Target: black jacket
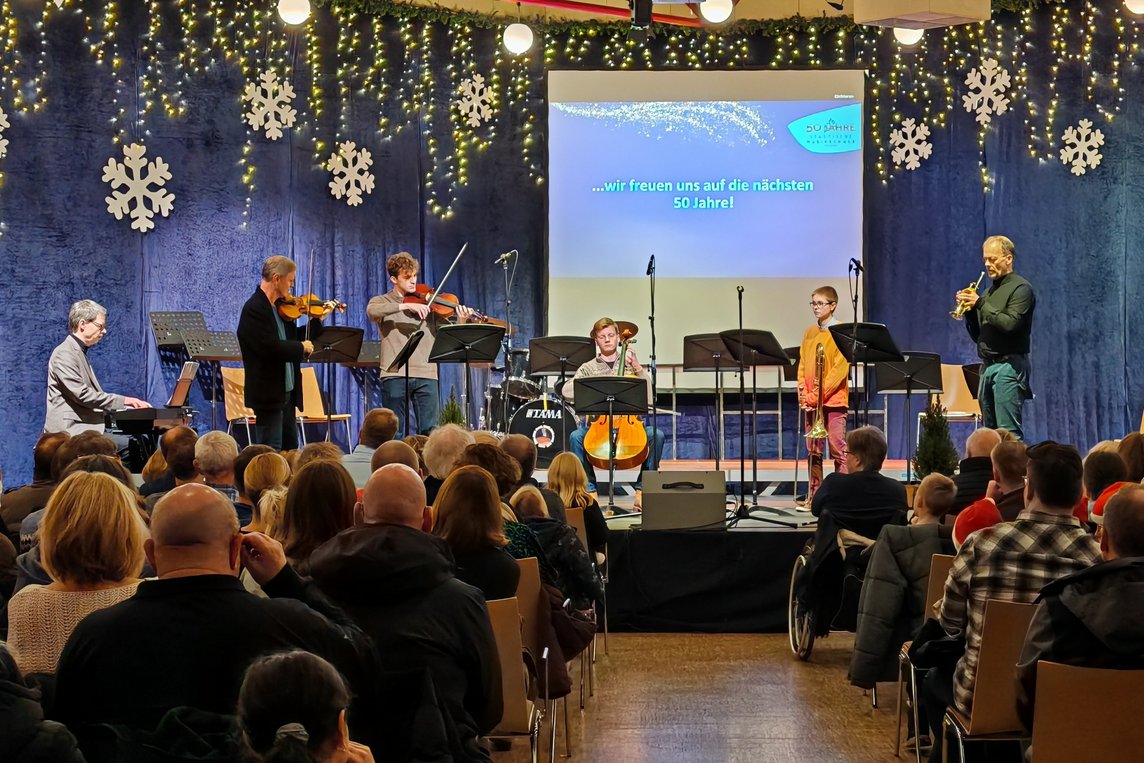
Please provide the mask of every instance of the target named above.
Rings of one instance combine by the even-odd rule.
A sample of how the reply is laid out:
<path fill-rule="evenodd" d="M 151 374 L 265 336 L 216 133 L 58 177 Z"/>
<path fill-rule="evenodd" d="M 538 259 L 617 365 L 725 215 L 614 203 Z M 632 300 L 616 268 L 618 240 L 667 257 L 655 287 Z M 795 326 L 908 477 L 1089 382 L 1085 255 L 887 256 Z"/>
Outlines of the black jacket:
<path fill-rule="evenodd" d="M 84 757 L 78 750 L 75 739 L 68 729 L 58 723 L 45 720 L 37 691 L 7 680 L 0 680 L 0 759 L 6 763 L 83 763 Z"/>
<path fill-rule="evenodd" d="M 271 652 L 297 648 L 313 652 L 329 660 L 349 681 L 357 695 L 369 687 L 376 672 L 370 641 L 354 622 L 288 567 L 262 588 L 269 600 L 247 592 L 236 576 L 208 575 L 143 581 L 134 597 L 88 616 L 74 630 L 63 651 L 58 665 L 54 716 L 80 736 L 82 724 L 110 723 L 152 731 L 167 710 L 183 705 L 214 713 L 233 713 L 245 669 L 256 657 Z"/>
<path fill-rule="evenodd" d="M 374 641 L 383 672 L 397 672 L 427 668 L 433 679 L 435 694 L 447 712 L 451 727 L 458 732 L 463 749 L 458 751 L 459 760 L 488 761 L 488 755 L 477 739 L 492 730 L 501 719 L 503 708 L 500 663 L 487 610 L 481 591 L 455 578 L 453 560 L 447 545 L 440 537 L 399 525 L 368 525 L 346 529 L 314 551 L 310 558 L 312 578 L 330 596 L 343 605 Z M 390 740 L 362 738 L 377 751 L 383 751 Z"/>
<path fill-rule="evenodd" d="M 827 475 L 814 495 L 812 503 L 812 514 L 819 517 L 824 509 L 829 510 L 844 527 L 848 520 L 870 510 L 881 509 L 900 509 L 904 511 L 907 507 L 904 485 L 883 475 L 876 469 L 849 474 L 833 473 Z"/>
<path fill-rule="evenodd" d="M 1032 728 L 1038 660 L 1088 667 L 1144 670 L 1144 557 L 1132 557 L 1101 563 L 1048 584 L 1042 589 L 1017 666 L 1017 693 L 1018 713 L 1028 728 Z"/>
<path fill-rule="evenodd" d="M 877 538 L 864 576 L 859 603 L 857 629 L 849 673 L 850 683 L 865 688 L 871 688 L 876 683 L 896 680 L 898 667 L 898 653 L 903 642 L 912 638 L 925 619 L 925 596 L 933 554 L 954 554 L 951 526 L 932 525 L 885 526 Z"/>
<path fill-rule="evenodd" d="M 454 551 L 456 566 L 456 577 L 462 581 L 481 590 L 486 601 L 491 600 L 515 597 L 520 576 L 520 567 L 516 560 L 503 548 L 487 547 L 460 553 Z"/>
<path fill-rule="evenodd" d="M 965 314 L 966 329 L 978 348 L 978 354 L 984 360 L 988 361 L 1011 355 L 1027 355 L 1030 350 L 1032 326 L 1036 300 L 1031 286 L 1028 281 L 1015 273 L 1010 273 L 993 282 L 974 307 Z"/>
<path fill-rule="evenodd" d="M 305 329 L 285 320 L 286 339 L 280 339 L 276 325 L 278 319 L 275 308 L 258 287 L 243 306 L 238 323 L 237 332 L 245 374 L 244 400 L 247 406 L 253 409 L 280 408 L 291 402 L 299 409 L 303 409 L 300 363 L 305 355 L 301 340 L 305 338 Z M 289 400 L 285 391 L 287 362 L 293 366 L 294 387 Z M 315 319 L 310 321 L 310 340 L 316 339 L 321 333 L 321 322 Z"/>
<path fill-rule="evenodd" d="M 602 586 L 590 559 L 573 528 L 552 518 L 530 517 L 523 519 L 523 523 L 533 532 L 544 551 L 546 557 L 557 573 L 564 595 L 572 600 L 573 606 L 579 609 L 589 609 L 594 601 L 602 601 L 603 595 Z"/>
<path fill-rule="evenodd" d="M 957 490 L 950 513 L 956 514 L 978 500 L 984 497 L 989 483 L 992 479 L 992 462 L 990 456 L 978 456 L 961 460 L 958 473 L 953 478 Z"/>

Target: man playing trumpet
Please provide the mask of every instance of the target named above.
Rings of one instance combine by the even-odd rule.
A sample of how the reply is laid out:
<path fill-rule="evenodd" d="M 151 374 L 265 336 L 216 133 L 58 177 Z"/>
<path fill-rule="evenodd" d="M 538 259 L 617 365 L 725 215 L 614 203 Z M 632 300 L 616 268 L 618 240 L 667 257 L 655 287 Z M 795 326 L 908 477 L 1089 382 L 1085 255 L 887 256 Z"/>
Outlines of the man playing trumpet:
<path fill-rule="evenodd" d="M 801 343 L 798 373 L 798 389 L 799 401 L 804 413 L 808 434 L 814 429 L 820 407 L 823 425 L 828 434 L 830 454 L 834 462 L 835 472 L 846 473 L 845 449 L 846 425 L 848 406 L 848 383 L 849 365 L 839 350 L 828 327 L 838 322 L 833 316 L 837 307 L 838 293 L 832 286 L 821 286 L 812 293 L 810 304 L 817 323 L 808 328 Z M 808 490 L 804 505 L 810 506 L 814 494 L 823 479 L 823 440 L 808 437 L 807 444 L 809 467 Z M 821 369 L 819 369 L 819 346 L 822 350 Z"/>
<path fill-rule="evenodd" d="M 1022 402 L 1031 396 L 1029 381 L 1029 357 L 1035 296 L 1030 283 L 1012 270 L 1016 246 L 1006 236 L 991 236 L 983 243 L 983 262 L 992 284 L 983 296 L 969 288 L 956 293 L 957 304 L 965 306 L 965 324 L 983 362 L 978 395 L 983 426 L 990 428 L 1001 427 L 1011 432 L 1019 439 L 1023 439 L 1022 416 Z"/>

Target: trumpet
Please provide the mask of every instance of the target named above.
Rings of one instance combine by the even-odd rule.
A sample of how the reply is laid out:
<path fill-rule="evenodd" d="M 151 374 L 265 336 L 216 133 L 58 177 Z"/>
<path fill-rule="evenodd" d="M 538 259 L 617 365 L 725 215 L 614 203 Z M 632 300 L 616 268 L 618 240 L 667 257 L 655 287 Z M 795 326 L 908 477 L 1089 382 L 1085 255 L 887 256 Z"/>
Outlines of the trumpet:
<path fill-rule="evenodd" d="M 806 439 L 817 440 L 828 439 L 829 434 L 824 422 L 823 381 L 825 361 L 825 352 L 823 343 L 818 343 L 816 350 L 815 369 L 815 379 L 819 390 L 818 401 L 816 407 L 816 414 L 810 429 L 806 434 Z"/>
<path fill-rule="evenodd" d="M 969 308 L 968 304 L 964 302 L 958 301 L 953 310 L 948 314 L 956 320 L 963 320 L 964 315 Z M 985 271 L 982 271 L 979 277 L 975 283 L 970 283 L 966 291 L 976 294 L 985 275 Z"/>

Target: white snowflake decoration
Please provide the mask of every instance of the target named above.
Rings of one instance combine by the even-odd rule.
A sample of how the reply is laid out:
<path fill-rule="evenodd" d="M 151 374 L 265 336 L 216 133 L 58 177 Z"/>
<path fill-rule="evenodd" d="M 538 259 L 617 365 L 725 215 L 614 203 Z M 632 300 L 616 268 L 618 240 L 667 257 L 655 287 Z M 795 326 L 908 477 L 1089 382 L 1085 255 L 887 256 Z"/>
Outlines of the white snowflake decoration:
<path fill-rule="evenodd" d="M 340 199 L 345 197 L 348 205 L 355 206 L 362 204 L 362 192 L 371 193 L 374 186 L 374 175 L 367 170 L 373 164 L 370 152 L 364 148 L 358 150 L 354 142 L 348 141 L 339 144 L 338 151 L 330 156 L 325 167 L 334 174 L 334 178 L 329 184 L 333 197 Z"/>
<path fill-rule="evenodd" d="M 900 129 L 891 130 L 890 140 L 894 147 L 891 156 L 896 166 L 904 163 L 907 170 L 915 170 L 919 168 L 922 159 L 929 159 L 933 148 L 933 144 L 926 140 L 930 134 L 930 127 L 923 123 L 915 124 L 914 118 L 908 118 L 902 121 Z"/>
<path fill-rule="evenodd" d="M 160 156 L 151 161 L 145 160 L 146 146 L 138 143 L 123 146 L 124 162 L 119 162 L 112 156 L 104 168 L 102 180 L 111 185 L 112 195 L 105 198 L 109 213 L 121 220 L 128 212 L 132 220 L 131 227 L 143 233 L 154 228 L 153 218 L 157 212 L 166 218 L 171 213 L 175 196 L 162 187 L 172 178 L 168 166 Z"/>
<path fill-rule="evenodd" d="M 977 111 L 976 121 L 984 125 L 989 123 L 993 115 L 1000 115 L 1007 111 L 1010 100 L 1005 94 L 1011 83 L 1010 75 L 1007 70 L 1000 68 L 996 59 L 989 58 L 984 61 L 980 71 L 975 68 L 967 75 L 965 83 L 970 89 L 969 94 L 963 96 L 964 109 L 969 112 Z"/>
<path fill-rule="evenodd" d="M 265 128 L 266 137 L 274 141 L 282 137 L 282 127 L 291 127 L 295 123 L 297 112 L 291 105 L 296 93 L 289 81 L 279 82 L 274 71 L 264 71 L 260 76 L 260 82 L 248 82 L 241 100 L 251 103 L 250 109 L 245 114 L 246 121 L 256 130 Z"/>
<path fill-rule="evenodd" d="M 486 86 L 483 75 L 477 73 L 470 79 L 464 80 L 461 84 L 461 99 L 457 102 L 463 116 L 467 116 L 467 124 L 472 127 L 476 127 L 491 119 L 493 112 L 491 106 L 491 89 Z"/>
<path fill-rule="evenodd" d="M 2 108 L 0 108 L 0 158 L 6 157 L 8 141 L 2 134 L 10 125 L 6 115 Z"/>
<path fill-rule="evenodd" d="M 1087 119 L 1080 119 L 1076 128 L 1069 126 L 1065 131 L 1062 138 L 1064 145 L 1060 152 L 1061 162 L 1066 165 L 1071 165 L 1071 173 L 1078 176 L 1085 174 L 1087 170 L 1096 168 L 1102 162 L 1102 155 L 1097 149 L 1104 144 L 1104 137 L 1101 130 L 1092 130 L 1092 121 Z"/>

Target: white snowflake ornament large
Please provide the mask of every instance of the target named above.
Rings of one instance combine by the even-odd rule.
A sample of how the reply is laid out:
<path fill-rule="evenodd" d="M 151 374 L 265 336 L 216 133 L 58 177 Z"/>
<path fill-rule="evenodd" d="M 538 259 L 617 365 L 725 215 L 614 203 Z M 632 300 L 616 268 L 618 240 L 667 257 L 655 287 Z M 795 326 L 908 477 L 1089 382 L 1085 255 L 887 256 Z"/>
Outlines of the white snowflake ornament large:
<path fill-rule="evenodd" d="M 244 115 L 246 120 L 254 130 L 265 129 L 266 138 L 273 140 L 281 139 L 283 127 L 291 127 L 295 123 L 297 112 L 291 105 L 296 93 L 289 81 L 278 82 L 276 73 L 268 70 L 260 74 L 260 82 L 248 82 L 241 100 L 250 103 L 250 108 Z"/>
<path fill-rule="evenodd" d="M 902 123 L 900 129 L 891 130 L 890 140 L 894 147 L 891 156 L 893 162 L 897 165 L 905 164 L 907 170 L 915 170 L 919 168 L 922 159 L 928 159 L 932 153 L 933 145 L 927 139 L 930 134 L 930 127 L 923 123 L 915 124 L 914 118 L 906 118 Z"/>
<path fill-rule="evenodd" d="M 976 121 L 984 125 L 989 123 L 993 115 L 1000 115 L 1007 111 L 1010 100 L 1005 94 L 1011 83 L 1010 75 L 1007 70 L 1000 67 L 996 59 L 989 58 L 984 61 L 980 71 L 974 67 L 967 76 L 964 84 L 969 87 L 969 93 L 963 96 L 963 102 L 966 112 L 977 112 Z"/>
<path fill-rule="evenodd" d="M 1071 164 L 1071 173 L 1077 176 L 1085 174 L 1087 170 L 1096 168 L 1102 162 L 1102 155 L 1097 149 L 1104 144 L 1104 136 L 1100 129 L 1092 130 L 1092 121 L 1087 119 L 1080 119 L 1076 128 L 1069 126 L 1061 137 L 1064 145 L 1060 152 L 1061 162 L 1067 166 Z"/>
<path fill-rule="evenodd" d="M 326 168 L 332 172 L 335 178 L 328 184 L 334 197 L 340 199 L 345 197 L 348 205 L 355 206 L 362 204 L 362 193 L 371 193 L 374 186 L 374 175 L 367 170 L 373 164 L 370 152 L 366 148 L 358 149 L 353 141 L 347 141 L 339 144 L 337 152 L 331 155 L 326 164 Z"/>
<path fill-rule="evenodd" d="M 493 112 L 491 106 L 491 89 L 486 86 L 483 75 L 476 73 L 472 78 L 464 80 L 461 84 L 461 98 L 458 102 L 458 106 L 463 116 L 467 116 L 467 124 L 472 127 L 476 127 L 491 119 Z"/>
<path fill-rule="evenodd" d="M 160 156 L 151 161 L 145 160 L 146 146 L 138 143 L 123 146 L 124 161 L 120 162 L 111 156 L 104 168 L 102 180 L 111 185 L 112 195 L 105 198 L 109 213 L 121 220 L 126 213 L 132 218 L 131 227 L 144 233 L 154 228 L 153 218 L 157 213 L 167 218 L 172 210 L 175 197 L 163 187 L 172 177 L 168 166 Z"/>
<path fill-rule="evenodd" d="M 0 108 L 0 158 L 6 157 L 8 140 L 3 137 L 3 131 L 9 127 L 10 125 L 6 115 L 2 108 Z"/>

